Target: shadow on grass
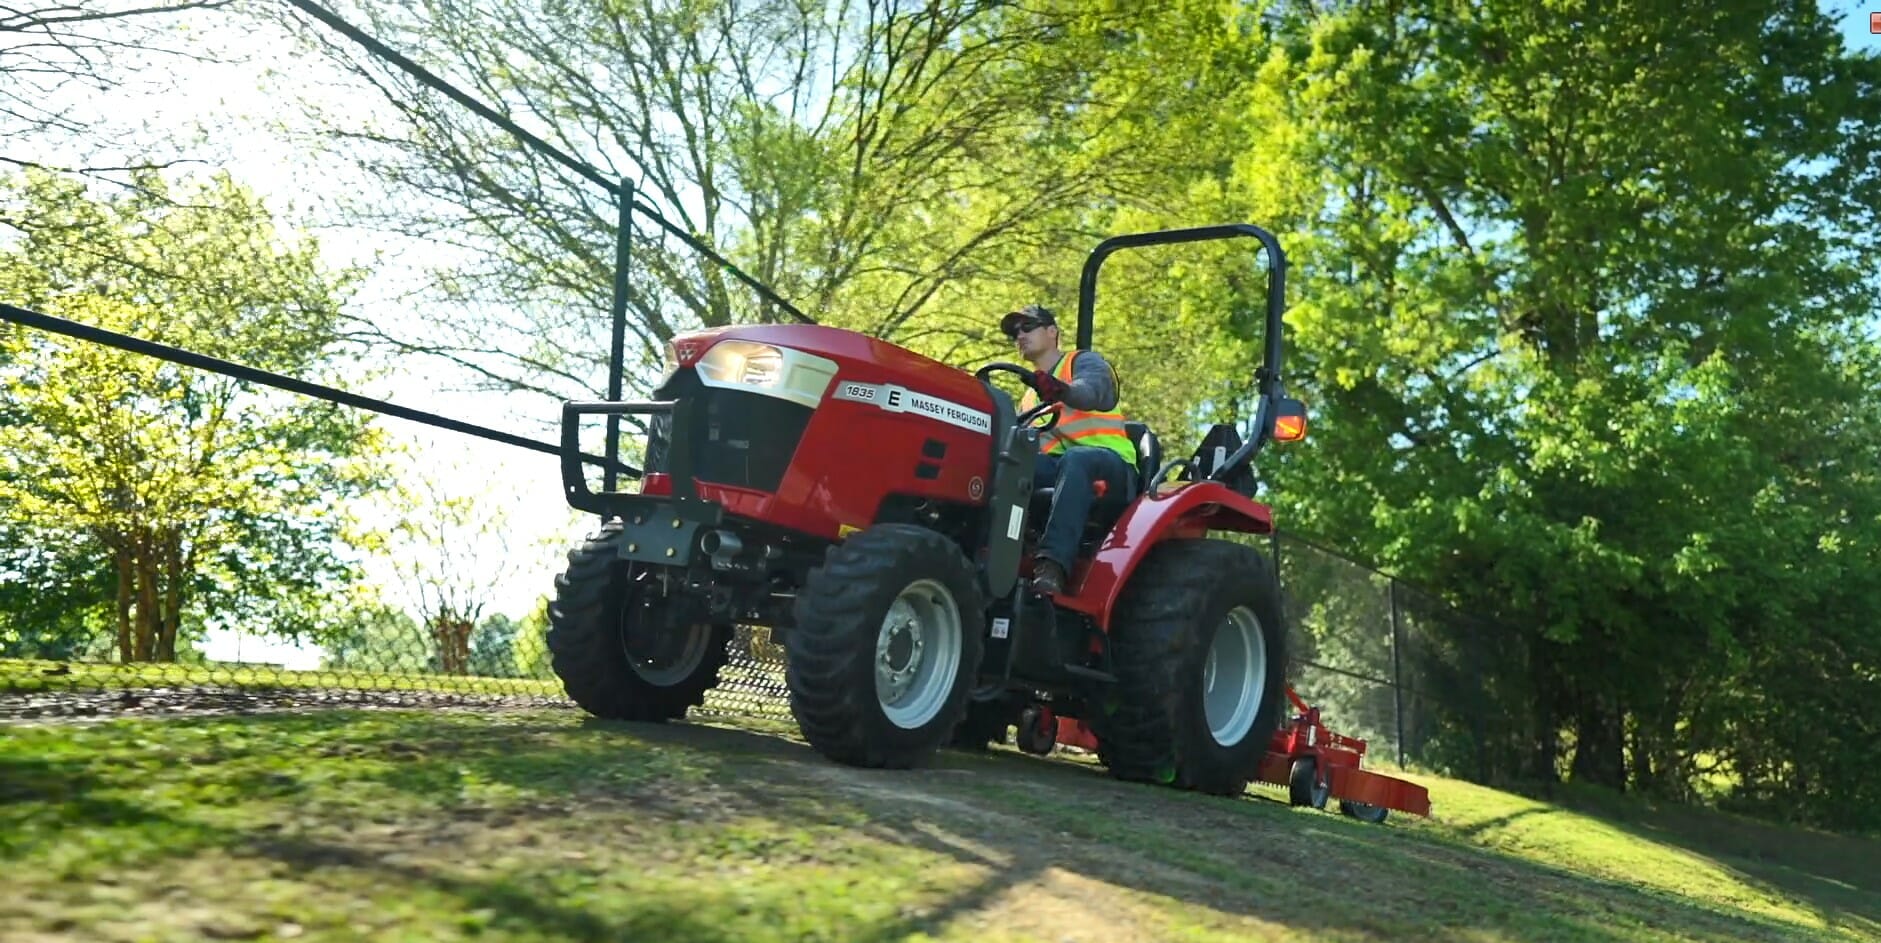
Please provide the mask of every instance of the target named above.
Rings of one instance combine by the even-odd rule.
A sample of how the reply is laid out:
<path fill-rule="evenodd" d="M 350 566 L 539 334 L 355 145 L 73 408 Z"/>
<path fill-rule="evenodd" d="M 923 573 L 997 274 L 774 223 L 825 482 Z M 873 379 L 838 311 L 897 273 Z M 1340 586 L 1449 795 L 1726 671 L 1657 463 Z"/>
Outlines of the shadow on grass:
<path fill-rule="evenodd" d="M 1042 827 L 1068 830 L 1095 843 L 1090 855 L 1066 860 L 1064 866 L 1132 887 L 1221 910 L 1330 933 L 1449 938 L 1474 929 L 1514 938 L 1635 939 L 1638 927 L 1678 927 L 1682 939 L 1794 941 L 1802 937 L 1799 926 L 1751 913 L 1721 909 L 1471 845 L 1437 834 L 1364 824 L 1333 814 L 1290 809 L 1283 801 L 1255 797 L 1234 801 L 1115 783 L 1099 768 L 1077 763 L 1042 763 L 1016 755 L 1011 761 L 1046 799 L 1027 803 Z M 1120 846 L 1163 868 L 1144 868 L 1105 852 Z M 1183 874 L 1210 879 L 1215 888 L 1198 890 Z"/>
<path fill-rule="evenodd" d="M 1265 800 L 1229 801 L 1116 782 L 1093 765 L 1012 755 L 944 753 L 928 768 L 911 771 L 856 770 L 831 764 L 788 735 L 699 723 L 644 725 L 540 716 L 493 724 L 437 717 L 331 714 L 242 718 L 243 750 L 263 755 L 273 731 L 286 748 L 306 750 L 307 760 L 367 758 L 354 777 L 397 791 L 433 817 L 464 806 L 464 782 L 500 784 L 522 799 L 512 814 L 527 818 L 554 804 L 577 815 L 544 820 L 599 849 L 611 839 L 579 830 L 583 809 L 710 831 L 724 823 L 687 802 L 798 827 L 856 831 L 881 844 L 975 867 L 975 877 L 929 909 L 844 928 L 842 939 L 874 943 L 941 931 L 1017 890 L 1069 873 L 1171 901 L 1183 915 L 1213 911 L 1350 937 L 1451 936 L 1479 929 L 1514 938 L 1567 935 L 1592 941 L 1633 939 L 1641 927 L 1675 927 L 1694 940 L 1795 940 L 1798 927 L 1745 914 L 1732 914 L 1413 831 L 1370 826 Z M 418 863 L 391 859 L 361 842 L 234 829 L 194 814 L 150 808 L 94 762 L 0 755 L 0 805 L 54 804 L 69 825 L 155 829 L 183 840 L 164 844 L 160 855 L 183 856 L 209 848 L 283 863 L 294 870 L 336 868 L 447 895 L 467 910 L 491 909 L 495 925 L 579 940 L 642 938 L 707 943 L 743 938 L 698 901 L 631 892 L 632 872 L 605 874 L 629 886 L 595 898 L 570 895 L 552 873 L 517 867 L 496 876 L 473 875 L 460 862 Z M 786 926 L 794 897 L 739 903 L 762 910 L 766 926 Z M 1117 917 L 1115 905 L 1092 907 L 1092 920 Z M 875 875 L 861 872 L 862 893 L 889 893 L 866 883 Z"/>
<path fill-rule="evenodd" d="M 1601 789 L 1557 785 L 1550 801 L 1563 808 L 1594 818 L 1645 841 L 1676 848 L 1712 861 L 1752 885 L 1803 904 L 1826 920 L 1853 923 L 1873 938 L 1881 939 L 1881 839 L 1808 831 L 1636 796 L 1624 796 Z"/>

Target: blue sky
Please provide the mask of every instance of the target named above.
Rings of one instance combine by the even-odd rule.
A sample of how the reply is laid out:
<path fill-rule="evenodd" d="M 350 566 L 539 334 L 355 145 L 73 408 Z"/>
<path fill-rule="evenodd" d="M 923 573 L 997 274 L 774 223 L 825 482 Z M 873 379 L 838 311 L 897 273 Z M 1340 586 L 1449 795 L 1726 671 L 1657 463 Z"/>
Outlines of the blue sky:
<path fill-rule="evenodd" d="M 1841 24 L 1845 43 L 1851 51 L 1864 51 L 1881 53 L 1881 36 L 1870 32 L 1870 13 L 1881 13 L 1881 0 L 1854 0 L 1850 2 L 1836 1 L 1823 3 L 1821 8 L 1838 19 Z"/>

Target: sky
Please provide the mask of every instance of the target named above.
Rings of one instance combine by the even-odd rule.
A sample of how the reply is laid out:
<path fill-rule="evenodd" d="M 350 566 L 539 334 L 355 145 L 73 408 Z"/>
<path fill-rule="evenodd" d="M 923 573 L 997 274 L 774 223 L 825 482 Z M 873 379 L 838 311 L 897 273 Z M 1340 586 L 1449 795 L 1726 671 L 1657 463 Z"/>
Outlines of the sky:
<path fill-rule="evenodd" d="M 226 54 L 244 49 L 250 57 L 244 62 L 192 63 L 164 58 L 137 68 L 138 79 L 106 98 L 87 88 L 71 88 L 62 109 L 88 127 L 87 142 L 97 157 L 135 158 L 129 143 L 178 138 L 187 152 L 223 166 L 268 197 L 270 205 L 288 219 L 317 218 L 322 211 L 308 196 L 336 187 L 370 185 L 356 171 L 329 154 L 295 146 L 275 133 L 292 115 L 281 103 L 299 94 L 335 100 L 336 88 L 296 57 L 285 36 L 248 28 L 231 30 L 213 15 L 196 15 L 171 45 Z M 490 611 L 521 617 L 551 590 L 565 550 L 592 528 L 593 520 L 569 510 L 562 496 L 556 458 L 386 417 L 382 423 L 410 452 L 395 472 L 404 480 L 435 479 L 448 494 L 476 496 L 492 515 L 491 527 L 508 535 L 506 550 L 488 536 L 469 535 L 484 562 L 506 559 L 508 566 L 491 565 Z M 552 442 L 556 407 L 542 397 L 454 392 L 464 381 L 433 362 L 415 358 L 399 364 L 397 373 L 361 392 Z M 396 323 L 413 315 L 392 299 L 409 273 L 398 260 L 425 256 L 426 247 L 398 243 L 376 233 L 322 231 L 326 255 L 336 263 L 372 260 L 375 252 L 387 252 L 360 303 L 375 318 Z M 209 657 L 316 667 L 317 649 L 220 631 L 207 640 Z M 1881 11 L 1881 0 L 1825 3 L 1850 49 L 1881 52 L 1881 36 L 1870 33 L 1869 13 Z M 410 602 L 397 576 L 381 562 L 369 571 L 391 602 Z M 37 158 L 56 165 L 72 159 L 71 141 L 47 140 Z M 375 107 L 373 100 L 346 98 L 346 107 Z M 9 153 L 20 153 L 19 141 L 9 141 Z"/>
<path fill-rule="evenodd" d="M 1859 0 L 1859 2 L 1841 3 L 1825 3 L 1822 8 L 1832 13 L 1843 25 L 1844 41 L 1851 50 L 1881 52 L 1881 34 L 1872 29 L 1872 16 L 1881 15 L 1881 0 Z"/>

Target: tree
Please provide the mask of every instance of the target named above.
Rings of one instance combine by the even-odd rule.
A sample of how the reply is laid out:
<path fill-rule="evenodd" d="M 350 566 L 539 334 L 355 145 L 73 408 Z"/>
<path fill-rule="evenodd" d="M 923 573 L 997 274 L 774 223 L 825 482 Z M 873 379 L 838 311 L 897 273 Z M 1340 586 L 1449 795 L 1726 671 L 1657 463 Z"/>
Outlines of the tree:
<path fill-rule="evenodd" d="M 521 521 L 498 495 L 498 482 L 488 474 L 481 476 L 460 466 L 441 471 L 411 468 L 402 483 L 388 493 L 390 524 L 382 547 L 396 578 L 430 636 L 437 656 L 437 670 L 447 674 L 470 674 L 475 666 L 491 666 L 490 658 L 514 660 L 510 653 L 480 655 L 479 638 L 489 647 L 514 638 L 517 628 L 507 617 L 485 614 L 496 594 L 517 575 L 537 548 L 516 534 Z"/>
<path fill-rule="evenodd" d="M 240 381 L 69 338 L 12 328 L 0 337 L 0 382 L 9 410 L 0 427 L 0 519 L 109 561 L 117 652 L 122 661 L 175 660 L 185 615 L 198 608 L 228 622 L 262 623 L 289 635 L 309 628 L 295 623 L 300 596 L 343 580 L 350 570 L 335 551 L 347 525 L 345 503 L 377 485 L 367 462 L 380 441 L 370 421 L 334 405 L 255 393 Z M 351 274 L 326 272 L 312 242 L 293 242 L 278 232 L 263 205 L 225 176 L 184 187 L 177 202 L 162 177 L 145 171 L 129 193 L 96 199 L 74 181 L 34 172 L 6 183 L 4 220 L 20 237 L 0 257 L 0 296 L 78 321 L 277 371 L 330 381 L 337 339 L 334 329 Z"/>
<path fill-rule="evenodd" d="M 131 54 L 147 53 L 186 61 L 197 56 L 162 42 L 161 27 L 187 11 L 224 7 L 230 0 L 171 0 L 145 3 L 122 0 L 43 0 L 0 9 L 0 114 L 0 162 L 23 167 L 41 167 L 18 151 L 19 143 L 57 133 L 81 139 L 92 131 L 60 105 L 62 93 L 77 84 L 108 91 L 119 86 L 124 72 L 119 68 Z M 94 173 L 135 170 L 130 167 L 72 167 L 63 169 Z"/>
<path fill-rule="evenodd" d="M 555 676 L 550 661 L 547 639 L 549 624 L 548 611 L 549 599 L 546 595 L 537 598 L 532 608 L 519 624 L 514 649 L 517 677 L 545 680 L 553 680 Z"/>
<path fill-rule="evenodd" d="M 113 588 L 109 563 L 96 548 L 71 547 L 56 530 L 0 517 L 0 658 L 72 659 L 83 656 L 99 636 L 99 623 L 109 620 Z"/>
<path fill-rule="evenodd" d="M 325 634 L 323 668 L 390 674 L 414 674 L 434 672 L 436 661 L 428 633 L 402 609 L 386 604 L 374 594 L 357 587 L 355 592 L 347 595 L 345 604 L 336 607 Z"/>
<path fill-rule="evenodd" d="M 1689 7 L 1430 3 L 1408 6 L 1281 4 L 1272 19 L 1283 45 L 1270 61 L 1276 131 L 1289 130 L 1319 198 L 1299 224 L 1294 378 L 1316 402 L 1315 440 L 1276 469 L 1287 509 L 1316 531 L 1530 632 L 1542 724 L 1571 733 L 1571 774 L 1586 781 L 1686 792 L 1702 755 L 1738 755 L 1750 738 L 1794 769 L 1812 758 L 1776 747 L 1778 708 L 1753 723 L 1748 704 L 1774 695 L 1766 668 L 1826 642 L 1881 601 L 1846 592 L 1881 549 L 1872 482 L 1875 351 L 1861 337 L 1878 304 L 1861 260 L 1873 257 L 1881 195 L 1881 70 L 1875 57 L 1849 57 L 1815 7 L 1764 3 L 1702 16 Z M 1850 670 L 1813 662 L 1810 677 L 1856 684 Z M 1556 745 L 1548 742 L 1527 771 L 1552 775 Z M 1273 168 L 1251 160 L 1241 170 L 1250 188 Z M 1753 781 L 1772 774 L 1738 765 L 1735 774 Z"/>
<path fill-rule="evenodd" d="M 486 677 L 514 677 L 517 673 L 517 653 L 520 623 L 501 613 L 493 613 L 477 624 L 470 638 L 468 665 L 470 674 Z"/>
<path fill-rule="evenodd" d="M 971 293 L 986 280 L 1025 286 L 1032 274 L 1000 269 L 1008 258 L 1042 242 L 1084 242 L 1069 208 L 1129 198 L 1157 173 L 1127 136 L 1096 137 L 1094 111 L 1115 111 L 1092 88 L 1092 64 L 1107 15 L 1060 3 L 1029 10 L 976 0 L 937 3 L 781 4 L 727 0 L 622 4 L 511 0 L 492 6 L 437 0 L 414 7 L 366 3 L 370 29 L 613 179 L 627 178 L 645 200 L 823 321 L 948 352 L 963 326 L 983 340 L 991 307 L 1011 302 Z M 381 93 L 391 117 L 367 123 L 356 113 L 321 116 L 343 146 L 360 155 L 402 198 L 361 207 L 380 226 L 461 251 L 435 273 L 436 296 L 454 307 L 451 319 L 422 338 L 391 336 L 373 324 L 360 332 L 394 348 L 450 356 L 495 384 L 567 398 L 597 389 L 605 364 L 617 213 L 597 186 L 516 142 L 460 106 L 347 46 L 324 47 L 361 82 Z M 687 328 L 784 317 L 689 250 L 665 238 L 642 216 L 635 225 L 629 367 L 642 385 L 658 375 L 667 339 Z M 922 313 L 964 304 L 973 311 L 923 322 Z"/>

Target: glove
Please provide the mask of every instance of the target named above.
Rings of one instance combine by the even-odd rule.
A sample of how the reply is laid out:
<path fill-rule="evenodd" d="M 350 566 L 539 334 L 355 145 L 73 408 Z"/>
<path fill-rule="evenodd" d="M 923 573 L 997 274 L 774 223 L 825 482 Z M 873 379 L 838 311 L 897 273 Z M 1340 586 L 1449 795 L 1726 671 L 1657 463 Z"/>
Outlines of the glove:
<path fill-rule="evenodd" d="M 1048 372 L 1040 370 L 1034 373 L 1035 388 L 1041 401 L 1049 403 L 1060 402 L 1065 393 L 1069 390 L 1069 385 L 1058 379 Z"/>

